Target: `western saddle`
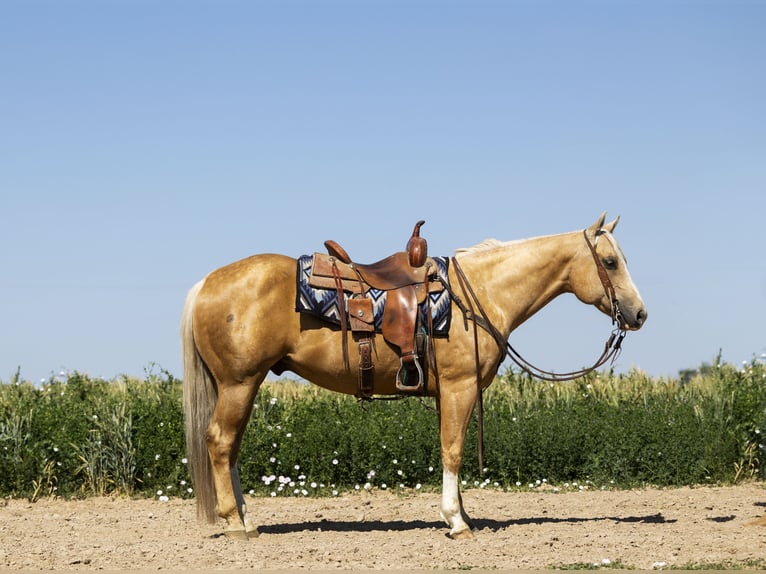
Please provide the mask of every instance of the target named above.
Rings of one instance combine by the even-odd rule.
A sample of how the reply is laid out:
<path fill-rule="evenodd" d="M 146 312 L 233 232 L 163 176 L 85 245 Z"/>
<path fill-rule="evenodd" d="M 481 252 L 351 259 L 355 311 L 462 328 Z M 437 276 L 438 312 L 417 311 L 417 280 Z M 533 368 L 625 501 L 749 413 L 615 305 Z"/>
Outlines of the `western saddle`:
<path fill-rule="evenodd" d="M 397 348 L 400 358 L 400 366 L 396 376 L 396 388 L 402 394 L 425 394 L 428 374 L 428 362 L 426 358 L 427 337 L 431 334 L 429 298 L 427 294 L 444 289 L 436 274 L 436 264 L 427 256 L 427 242 L 420 234 L 420 227 L 426 222 L 422 220 L 417 222 L 405 249 L 375 263 L 366 265 L 355 263 L 344 249 L 332 239 L 324 242 L 329 254 L 315 253 L 309 284 L 316 288 L 335 289 L 340 317 L 344 366 L 349 369 L 347 334 L 349 329 L 358 345 L 360 356 L 358 398 L 371 399 L 374 393 L 374 375 L 373 352 L 375 348 L 375 319 L 373 315 L 373 302 L 369 295 L 370 289 L 387 292 L 381 324 L 381 331 L 385 341 Z M 426 307 L 425 324 L 418 309 L 425 301 Z"/>

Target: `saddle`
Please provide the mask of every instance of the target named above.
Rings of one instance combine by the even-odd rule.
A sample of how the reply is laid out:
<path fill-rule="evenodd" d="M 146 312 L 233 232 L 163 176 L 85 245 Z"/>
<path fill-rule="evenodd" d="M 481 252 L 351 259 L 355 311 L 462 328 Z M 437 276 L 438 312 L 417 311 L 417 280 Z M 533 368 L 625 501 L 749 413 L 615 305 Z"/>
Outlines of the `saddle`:
<path fill-rule="evenodd" d="M 382 337 L 399 350 L 400 366 L 396 376 L 396 389 L 403 394 L 425 394 L 429 364 L 424 360 L 426 352 L 426 339 L 430 330 L 429 325 L 423 325 L 418 308 L 421 304 L 430 302 L 428 293 L 444 290 L 442 283 L 436 280 L 436 264 L 427 256 L 427 242 L 420 234 L 420 227 L 426 222 L 422 220 L 416 223 L 405 249 L 373 264 L 361 264 L 354 262 L 343 247 L 333 240 L 324 241 L 328 254 L 315 253 L 309 284 L 316 288 L 336 290 L 341 327 L 344 365 L 349 370 L 348 345 L 348 330 L 358 344 L 360 357 L 358 398 L 371 399 L 374 393 L 374 375 L 373 354 L 375 338 L 375 320 L 373 314 L 373 302 L 369 296 L 370 288 L 386 292 L 386 299 L 381 325 Z"/>

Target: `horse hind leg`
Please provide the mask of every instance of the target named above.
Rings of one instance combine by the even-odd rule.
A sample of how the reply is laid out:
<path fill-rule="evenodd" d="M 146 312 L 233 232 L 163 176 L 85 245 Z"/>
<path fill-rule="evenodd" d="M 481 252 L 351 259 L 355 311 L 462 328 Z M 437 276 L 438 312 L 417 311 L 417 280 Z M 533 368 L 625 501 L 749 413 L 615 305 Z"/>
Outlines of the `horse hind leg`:
<path fill-rule="evenodd" d="M 252 381 L 228 385 L 219 385 L 218 400 L 211 420 L 208 426 L 206 437 L 216 492 L 216 510 L 218 515 L 226 521 L 225 534 L 230 537 L 244 539 L 258 535 L 257 527 L 247 511 L 241 486 L 237 466 L 237 460 L 243 436 L 251 414 L 253 401 L 260 384 L 259 378 L 257 383 Z"/>

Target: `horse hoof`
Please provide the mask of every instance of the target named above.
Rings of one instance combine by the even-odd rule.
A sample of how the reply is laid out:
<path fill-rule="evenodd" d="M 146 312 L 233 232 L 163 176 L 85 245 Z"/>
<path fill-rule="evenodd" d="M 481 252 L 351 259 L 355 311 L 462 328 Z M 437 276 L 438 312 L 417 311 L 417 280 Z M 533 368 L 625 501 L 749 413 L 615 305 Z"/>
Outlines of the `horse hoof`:
<path fill-rule="evenodd" d="M 259 537 L 260 533 L 258 529 L 254 527 L 254 529 L 246 531 L 246 535 L 248 539 L 253 539 Z"/>
<path fill-rule="evenodd" d="M 244 530 L 228 530 L 224 532 L 226 538 L 233 540 L 244 541 L 248 541 L 248 533 Z"/>
<path fill-rule="evenodd" d="M 461 530 L 456 532 L 450 532 L 448 536 L 454 540 L 467 540 L 475 538 L 473 533 L 470 529 Z"/>

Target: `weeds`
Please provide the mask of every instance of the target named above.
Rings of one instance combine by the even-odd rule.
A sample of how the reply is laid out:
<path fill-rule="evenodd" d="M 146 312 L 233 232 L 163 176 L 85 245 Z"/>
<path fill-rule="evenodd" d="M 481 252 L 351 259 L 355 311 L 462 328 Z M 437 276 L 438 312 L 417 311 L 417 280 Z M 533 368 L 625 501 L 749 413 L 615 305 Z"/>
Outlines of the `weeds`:
<path fill-rule="evenodd" d="M 511 371 L 497 378 L 485 395 L 485 473 L 480 473 L 476 461 L 476 425 L 469 428 L 464 457 L 463 485 L 478 488 L 575 490 L 736 482 L 763 477 L 764 447 L 761 433 L 766 415 L 766 367 L 758 360 L 739 368 L 717 362 L 702 374 L 686 374 L 682 380 L 651 378 L 638 371 L 623 375 L 597 372 L 572 383 L 543 383 Z M 115 492 L 165 498 L 194 496 L 185 459 L 180 381 L 152 364 L 143 380 L 122 377 L 112 381 L 97 380 L 76 372 L 53 378 L 40 387 L 22 380 L 19 373 L 8 383 L 0 383 L 0 495 L 25 497 L 101 495 Z M 291 381 L 265 384 L 257 397 L 239 456 L 240 477 L 245 491 L 264 496 L 333 496 L 345 490 L 381 489 L 402 492 L 439 489 L 441 477 L 439 437 L 433 399 L 365 403 L 306 384 Z"/>

